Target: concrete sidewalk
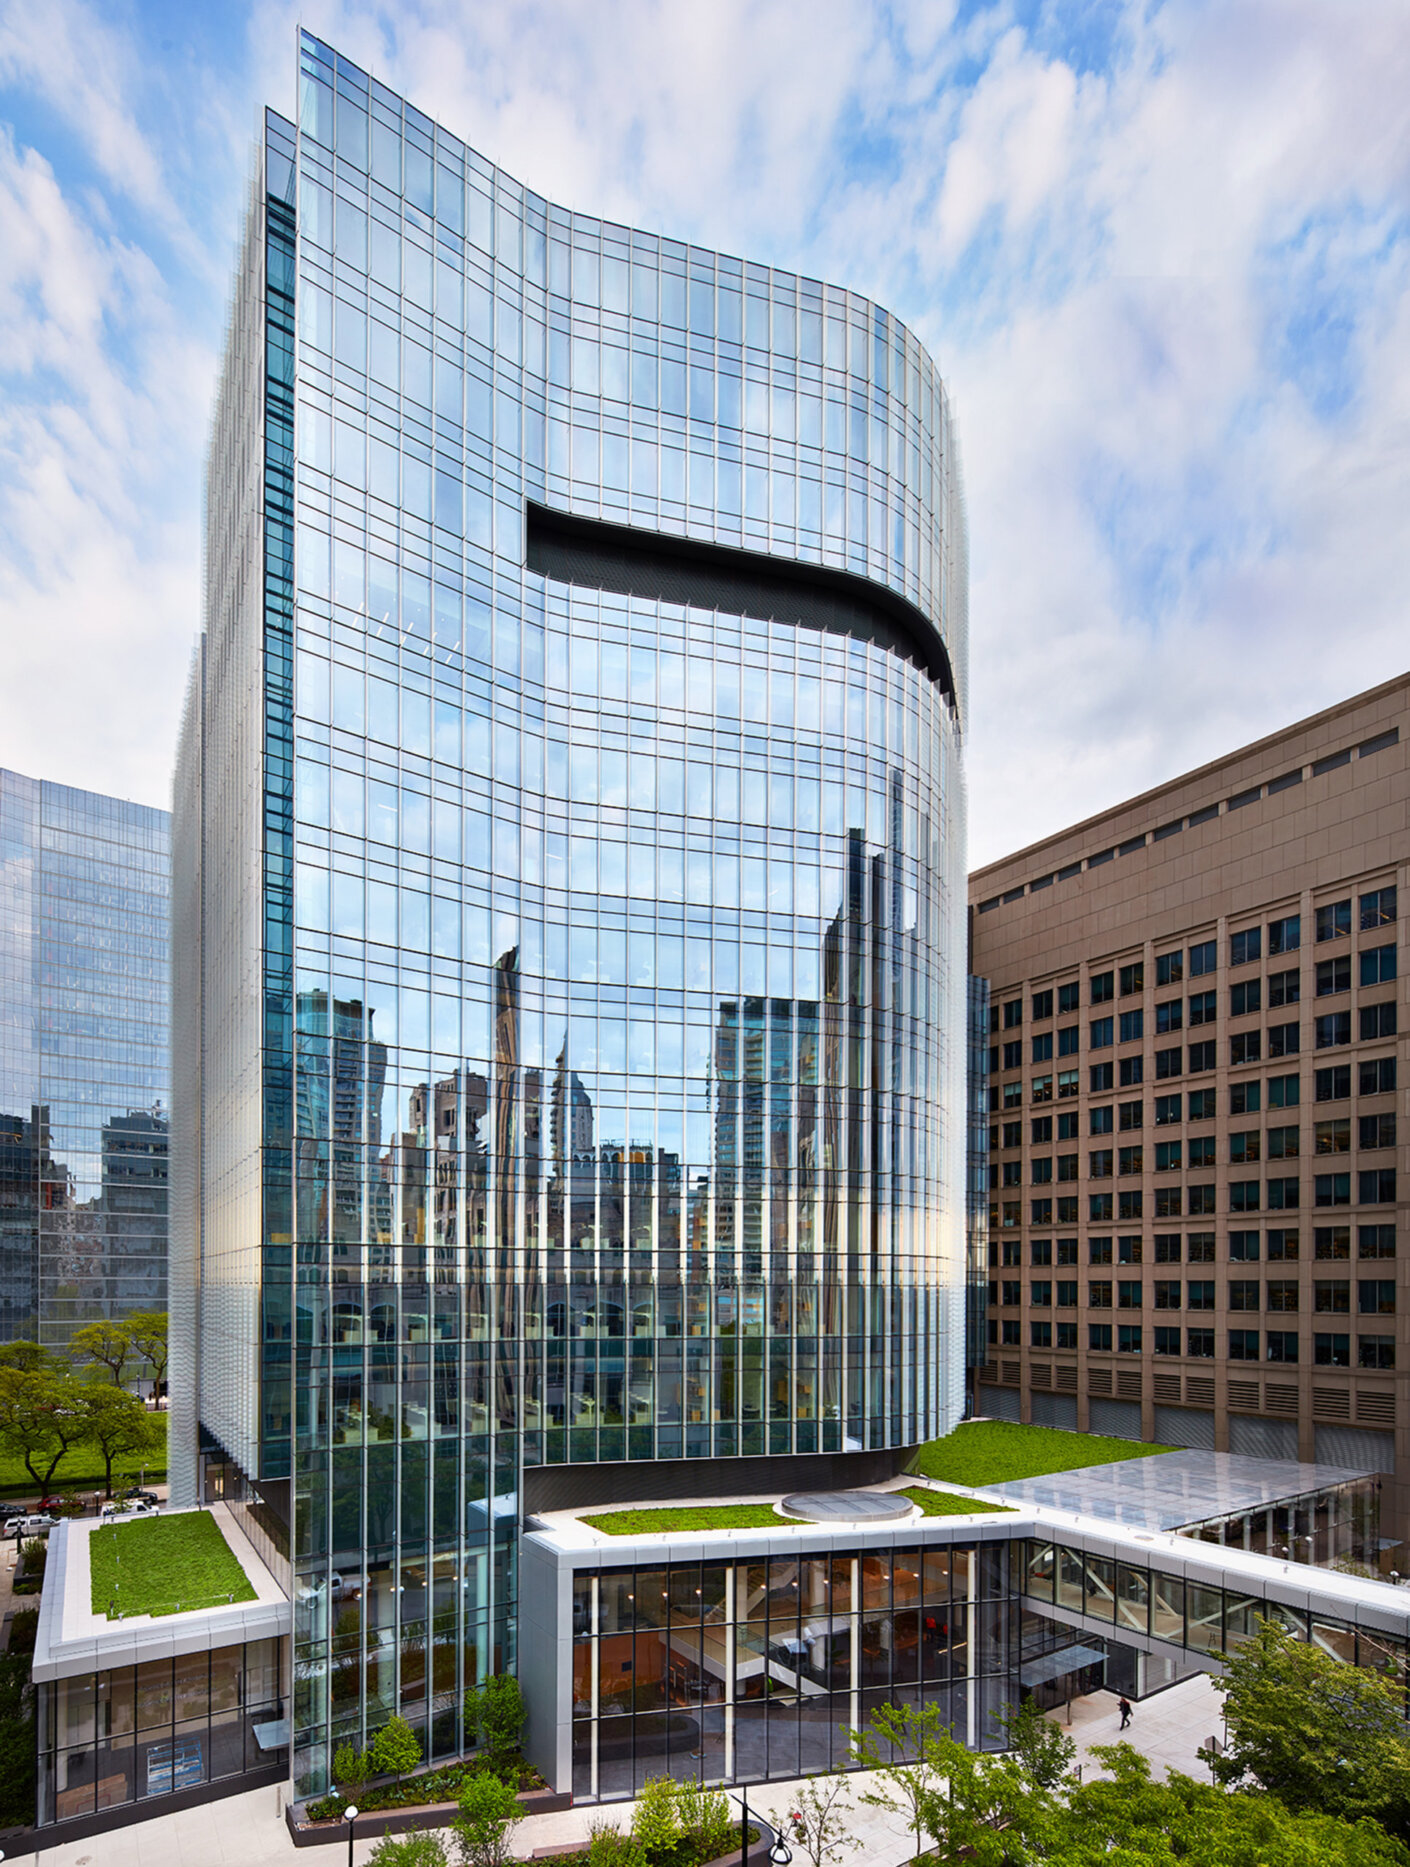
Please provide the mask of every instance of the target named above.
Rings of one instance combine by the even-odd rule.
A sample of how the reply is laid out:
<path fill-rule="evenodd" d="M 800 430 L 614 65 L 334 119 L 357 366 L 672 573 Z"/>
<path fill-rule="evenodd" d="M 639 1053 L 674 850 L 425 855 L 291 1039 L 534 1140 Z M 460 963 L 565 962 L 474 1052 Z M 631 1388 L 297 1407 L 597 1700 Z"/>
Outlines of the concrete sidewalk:
<path fill-rule="evenodd" d="M 1117 1694 L 1104 1690 L 1073 1701 L 1070 1726 L 1063 1708 L 1047 1714 L 1076 1740 L 1085 1779 L 1106 1773 L 1090 1757 L 1090 1747 L 1128 1741 L 1151 1762 L 1153 1774 L 1159 1779 L 1172 1770 L 1208 1782 L 1208 1770 L 1195 1753 L 1214 1735 L 1224 1737 L 1223 1702 L 1208 1675 L 1200 1674 L 1133 1705 L 1132 1721 L 1125 1733 L 1121 1733 Z"/>

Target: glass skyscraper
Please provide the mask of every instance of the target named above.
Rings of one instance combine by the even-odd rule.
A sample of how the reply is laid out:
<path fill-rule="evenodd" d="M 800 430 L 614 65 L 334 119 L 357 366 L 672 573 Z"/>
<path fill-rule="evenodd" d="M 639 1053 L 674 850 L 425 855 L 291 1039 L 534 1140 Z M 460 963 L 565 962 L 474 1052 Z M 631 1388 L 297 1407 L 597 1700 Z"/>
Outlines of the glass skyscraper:
<path fill-rule="evenodd" d="M 460 1749 L 462 1695 L 488 1671 L 515 1667 L 517 1538 L 523 1513 L 561 1503 L 875 1477 L 960 1416 L 964 1381 L 966 552 L 959 468 L 943 383 L 911 332 L 856 294 L 551 206 L 317 41 L 302 37 L 299 125 L 268 115 L 237 284 L 208 474 L 207 615 L 177 765 L 174 832 L 176 1153 L 173 1250 L 173 1492 L 251 1494 L 287 1528 L 294 1611 L 294 1780 L 321 1787 L 335 1743 L 405 1714 L 437 1756 Z"/>
<path fill-rule="evenodd" d="M 167 1289 L 169 821 L 164 811 L 0 770 L 0 1340 L 31 1339 L 60 1347 L 82 1323 L 165 1307 Z"/>

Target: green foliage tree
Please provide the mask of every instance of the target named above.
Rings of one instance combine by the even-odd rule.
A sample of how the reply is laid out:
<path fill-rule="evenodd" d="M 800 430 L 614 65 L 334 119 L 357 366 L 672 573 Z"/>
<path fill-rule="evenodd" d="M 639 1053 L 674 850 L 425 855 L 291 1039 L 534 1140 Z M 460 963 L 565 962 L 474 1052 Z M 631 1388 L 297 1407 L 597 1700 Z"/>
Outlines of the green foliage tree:
<path fill-rule="evenodd" d="M 809 1779 L 796 1794 L 790 1809 L 772 1816 L 774 1828 L 792 1840 L 813 1867 L 824 1867 L 845 1850 L 862 1846 L 861 1840 L 850 1832 L 847 1820 L 853 1812 L 845 1779 L 840 1774 L 826 1774 Z"/>
<path fill-rule="evenodd" d="M 640 1791 L 633 1813 L 631 1832 L 633 1839 L 649 1859 L 670 1852 L 682 1838 L 676 1783 L 667 1774 L 646 1779 Z"/>
<path fill-rule="evenodd" d="M 1040 1711 L 1035 1700 L 1031 1697 L 1022 1701 L 1017 1711 L 1008 1711 L 1000 1720 L 1008 1738 L 1009 1747 L 1019 1758 L 1032 1781 L 1044 1789 L 1055 1790 L 1073 1770 L 1077 1749 L 1076 1743 L 1059 1726 Z"/>
<path fill-rule="evenodd" d="M 888 1704 L 876 1708 L 866 1729 L 850 1734 L 850 1751 L 855 1762 L 879 1778 L 861 1797 L 865 1803 L 902 1816 L 915 1834 L 916 1854 L 921 1853 L 924 1830 L 923 1809 L 937 1782 L 929 1747 L 941 1735 L 940 1711 L 936 1705 L 898 1707 Z"/>
<path fill-rule="evenodd" d="M 463 1786 L 459 1799 L 460 1818 L 452 1824 L 463 1867 L 510 1867 L 512 1860 L 510 1837 L 512 1827 L 524 1815 L 513 1788 L 490 1771 L 482 1771 L 469 1778 Z"/>
<path fill-rule="evenodd" d="M 1318 1811 L 1353 1821 L 1368 1815 L 1399 1834 L 1410 1832 L 1410 1732 L 1404 1717 L 1405 1682 L 1347 1664 L 1294 1637 L 1274 1621 L 1263 1620 L 1256 1635 L 1227 1658 L 1225 1675 L 1213 1682 L 1224 1697 L 1228 1736 L 1228 1754 L 1206 1757 L 1216 1781 L 1231 1788 L 1257 1782 L 1293 1811 Z"/>
<path fill-rule="evenodd" d="M 12 1369 L 20 1372 L 57 1374 L 70 1372 L 71 1365 L 68 1358 L 45 1348 L 35 1341 L 14 1340 L 0 1345 L 0 1369 Z"/>
<path fill-rule="evenodd" d="M 1022 1759 L 1016 1756 L 972 1753 L 946 1730 L 928 1740 L 926 1749 L 931 1776 L 920 1805 L 920 1818 L 941 1860 L 971 1860 L 978 1867 L 1014 1867 L 1044 1857 L 1041 1846 L 1055 1809 L 1054 1798 L 1030 1776 Z"/>
<path fill-rule="evenodd" d="M 146 1408 L 142 1401 L 121 1387 L 103 1385 L 84 1388 L 82 1438 L 97 1448 L 103 1460 L 105 1496 L 112 1498 L 112 1464 L 120 1455 L 153 1453 L 161 1446 L 163 1439 L 161 1424 Z"/>
<path fill-rule="evenodd" d="M 71 1376 L 0 1368 L 0 1447 L 19 1457 L 41 1494 L 48 1490 L 63 1459 L 74 1444 L 85 1436 L 86 1410 L 82 1386 Z"/>
<path fill-rule="evenodd" d="M 75 1330 L 69 1340 L 70 1355 L 77 1361 L 108 1368 L 114 1384 L 121 1386 L 122 1373 L 132 1354 L 132 1340 L 126 1329 L 112 1322 L 104 1320 L 84 1325 Z"/>
<path fill-rule="evenodd" d="M 351 1743 L 346 1741 L 336 1746 L 332 1773 L 334 1782 L 347 1794 L 355 1796 L 372 1772 L 371 1760 L 368 1751 L 359 1749 Z"/>
<path fill-rule="evenodd" d="M 369 1858 L 369 1867 L 447 1867 L 447 1856 L 445 1846 L 439 1835 L 432 1830 L 397 1836 L 387 1835 L 381 1838 Z"/>
<path fill-rule="evenodd" d="M 467 1695 L 464 1716 L 467 1742 L 483 1748 L 493 1769 L 501 1770 L 517 1758 L 527 1711 L 518 1679 L 509 1673 L 488 1677 L 480 1687 Z"/>
<path fill-rule="evenodd" d="M 735 1824 L 728 1799 L 721 1790 L 706 1787 L 693 1778 L 676 1785 L 677 1816 L 683 1836 L 691 1843 L 698 1858 L 703 1861 L 715 1860 L 727 1853 L 733 1840 Z"/>
<path fill-rule="evenodd" d="M 406 1720 L 395 1715 L 376 1735 L 368 1752 L 374 1772 L 394 1774 L 399 1784 L 403 1776 L 416 1769 L 422 1758 L 422 1746 L 415 1732 Z"/>
<path fill-rule="evenodd" d="M 165 1379 L 168 1362 L 168 1312 L 137 1312 L 124 1320 L 133 1351 L 143 1359 L 151 1369 L 154 1391 L 159 1391 Z"/>

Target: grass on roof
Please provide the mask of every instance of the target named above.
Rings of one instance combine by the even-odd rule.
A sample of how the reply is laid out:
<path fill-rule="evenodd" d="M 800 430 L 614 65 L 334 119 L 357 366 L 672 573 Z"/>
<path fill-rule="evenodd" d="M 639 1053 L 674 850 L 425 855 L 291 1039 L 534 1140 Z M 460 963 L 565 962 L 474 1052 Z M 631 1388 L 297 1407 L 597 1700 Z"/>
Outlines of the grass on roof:
<path fill-rule="evenodd" d="M 256 1592 L 213 1518 L 207 1512 L 190 1512 L 174 1515 L 135 1519 L 99 1527 L 89 1537 L 92 1612 L 114 1618 L 136 1614 L 164 1615 L 255 1599 Z"/>
<path fill-rule="evenodd" d="M 1166 1453 L 1174 1448 L 1004 1421 L 977 1421 L 960 1426 L 945 1437 L 920 1447 L 910 1468 L 919 1475 L 958 1485 L 993 1485 L 1013 1480 Z"/>
<path fill-rule="evenodd" d="M 954 1516 L 984 1513 L 1008 1512 L 1012 1507 L 988 1501 L 947 1492 L 932 1491 L 920 1486 L 905 1487 L 898 1493 L 916 1504 L 926 1516 Z"/>
<path fill-rule="evenodd" d="M 615 1510 L 584 1517 L 582 1521 L 591 1527 L 610 1535 L 635 1535 L 687 1531 L 780 1527 L 783 1521 L 770 1504 L 738 1504 L 734 1505 L 666 1507 L 631 1510 Z"/>

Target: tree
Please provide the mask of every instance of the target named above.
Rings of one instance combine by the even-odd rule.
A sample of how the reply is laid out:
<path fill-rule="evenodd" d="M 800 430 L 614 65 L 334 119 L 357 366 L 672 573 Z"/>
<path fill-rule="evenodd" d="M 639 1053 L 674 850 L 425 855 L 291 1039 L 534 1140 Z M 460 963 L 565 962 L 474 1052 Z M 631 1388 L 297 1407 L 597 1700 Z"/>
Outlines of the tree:
<path fill-rule="evenodd" d="M 1055 1806 L 1053 1797 L 1030 1776 L 1022 1759 L 1014 1755 L 973 1754 L 944 1730 L 926 1744 L 933 1782 L 921 1801 L 920 1816 L 941 1860 L 967 1860 L 981 1867 L 1010 1867 L 1047 1858 L 1042 1843 Z"/>
<path fill-rule="evenodd" d="M 773 1814 L 773 1824 L 779 1832 L 789 1834 L 814 1867 L 827 1867 L 830 1861 L 846 1849 L 859 1847 L 863 1843 L 848 1830 L 847 1822 L 852 1810 L 845 1780 L 839 1773 L 810 1778 L 795 1796 L 793 1807 L 784 1814 Z"/>
<path fill-rule="evenodd" d="M 1017 1712 L 1010 1710 L 1000 1720 L 1008 1738 L 1010 1748 L 1019 1758 L 1031 1780 L 1046 1790 L 1056 1790 L 1071 1771 L 1076 1757 L 1077 1744 L 1055 1723 L 1040 1711 L 1035 1700 L 1031 1696 L 1021 1703 Z"/>
<path fill-rule="evenodd" d="M 862 1768 L 877 1773 L 881 1780 L 860 1796 L 864 1803 L 902 1815 L 915 1835 L 917 1856 L 922 1850 L 924 1802 L 938 1783 L 928 1748 L 941 1732 L 939 1707 L 935 1705 L 899 1707 L 889 1704 L 876 1708 L 866 1730 L 850 1732 L 850 1754 Z"/>
<path fill-rule="evenodd" d="M 27 1373 L 67 1374 L 72 1370 L 67 1358 L 43 1347 L 40 1343 L 23 1340 L 16 1340 L 0 1345 L 0 1369 L 10 1369 Z"/>
<path fill-rule="evenodd" d="M 693 1844 L 697 1858 L 706 1862 L 721 1857 L 729 1851 L 734 1837 L 735 1823 L 728 1799 L 721 1790 L 706 1787 L 693 1777 L 676 1783 L 676 1804 L 678 1817 L 684 1837 Z"/>
<path fill-rule="evenodd" d="M 359 1750 L 350 1742 L 345 1741 L 337 1746 L 334 1756 L 332 1773 L 334 1782 L 347 1794 L 355 1795 L 367 1780 L 372 1771 L 370 1755 L 366 1750 Z"/>
<path fill-rule="evenodd" d="M 74 1443 L 85 1437 L 87 1414 L 83 1388 L 72 1376 L 0 1368 L 0 1447 L 20 1458 L 41 1495 L 49 1489 L 60 1464 Z"/>
<path fill-rule="evenodd" d="M 652 1859 L 673 1849 L 683 1837 L 674 1779 L 667 1775 L 647 1778 L 640 1789 L 632 1817 L 631 1836 L 647 1857 Z"/>
<path fill-rule="evenodd" d="M 510 1830 L 523 1814 L 514 1789 L 490 1771 L 480 1771 L 466 1780 L 459 1798 L 460 1818 L 452 1824 L 464 1867 L 510 1867 L 512 1860 L 509 1840 Z"/>
<path fill-rule="evenodd" d="M 512 1674 L 499 1674 L 488 1677 L 479 1688 L 467 1694 L 464 1718 L 467 1742 L 483 1747 L 493 1770 L 501 1770 L 517 1757 L 527 1712 L 519 1682 Z"/>
<path fill-rule="evenodd" d="M 397 1836 L 387 1835 L 381 1838 L 369 1858 L 369 1867 L 448 1867 L 445 1846 L 438 1834 L 431 1831 Z"/>
<path fill-rule="evenodd" d="M 112 1465 L 118 1456 L 153 1452 L 161 1445 L 161 1427 L 139 1399 L 122 1388 L 105 1386 L 84 1389 L 84 1424 L 81 1437 L 98 1448 L 103 1459 L 105 1496 L 112 1497 Z"/>
<path fill-rule="evenodd" d="M 125 1318 L 125 1325 L 134 1352 L 143 1358 L 152 1370 L 153 1389 L 155 1395 L 164 1383 L 168 1361 L 168 1316 L 166 1312 L 140 1312 Z"/>
<path fill-rule="evenodd" d="M 72 1333 L 69 1344 L 71 1356 L 109 1368 L 115 1385 L 121 1385 L 122 1371 L 132 1354 L 131 1338 L 125 1329 L 109 1321 L 100 1321 L 81 1326 Z"/>
<path fill-rule="evenodd" d="M 1397 1833 L 1410 1831 L 1410 1739 L 1403 1713 L 1404 1679 L 1393 1680 L 1333 1658 L 1312 1644 L 1296 1639 L 1275 1621 L 1262 1620 L 1257 1634 L 1227 1658 L 1225 1676 L 1213 1682 L 1224 1697 L 1229 1740 L 1227 1755 L 1205 1757 L 1217 1782 L 1234 1788 L 1255 1781 L 1293 1811 L 1318 1811 L 1353 1821 L 1369 1815 Z"/>
<path fill-rule="evenodd" d="M 410 1724 L 400 1716 L 394 1716 L 377 1734 L 368 1753 L 375 1772 L 395 1774 L 399 1784 L 404 1775 L 416 1769 L 422 1758 L 422 1746 Z"/>

